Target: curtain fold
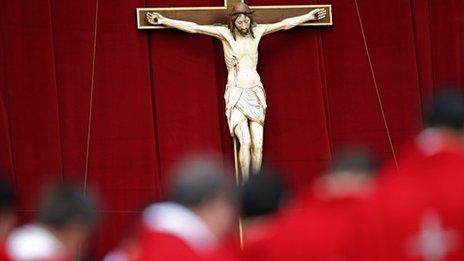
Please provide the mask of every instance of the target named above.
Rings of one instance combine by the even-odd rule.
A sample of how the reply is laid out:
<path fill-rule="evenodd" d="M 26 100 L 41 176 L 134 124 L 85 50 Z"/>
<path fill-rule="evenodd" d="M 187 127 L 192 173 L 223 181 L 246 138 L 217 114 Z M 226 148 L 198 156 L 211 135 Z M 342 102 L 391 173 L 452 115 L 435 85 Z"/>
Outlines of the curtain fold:
<path fill-rule="evenodd" d="M 51 179 L 73 178 L 84 182 L 85 167 L 88 162 L 88 185 L 98 189 L 102 197 L 105 221 L 98 234 L 96 251 L 101 255 L 116 242 L 126 230 L 126 225 L 147 202 L 162 195 L 162 186 L 176 161 L 192 152 L 218 153 L 227 168 L 233 165 L 232 141 L 226 124 L 223 95 L 227 76 L 220 41 L 207 36 L 193 35 L 173 30 L 137 31 L 135 23 L 135 7 L 166 6 L 166 2 L 157 0 L 98 0 L 98 13 L 96 0 L 66 1 L 26 1 L 0 0 L 0 167 L 8 172 L 21 194 L 21 220 L 26 221 L 35 212 L 35 202 L 41 182 Z M 347 145 L 364 143 L 384 160 L 392 160 L 393 154 L 421 128 L 420 117 L 424 105 L 435 92 L 448 86 L 463 86 L 464 2 L 457 0 L 383 0 L 379 1 L 361 0 L 305 1 L 301 0 L 249 0 L 250 5 L 331 3 L 333 7 L 334 23 L 333 27 L 317 28 L 301 27 L 267 36 L 261 40 L 259 70 L 267 94 L 268 108 L 265 128 L 264 161 L 283 170 L 295 190 L 304 190 L 327 165 L 334 151 Z M 185 0 L 172 3 L 177 6 L 220 6 L 223 2 L 216 0 Z"/>

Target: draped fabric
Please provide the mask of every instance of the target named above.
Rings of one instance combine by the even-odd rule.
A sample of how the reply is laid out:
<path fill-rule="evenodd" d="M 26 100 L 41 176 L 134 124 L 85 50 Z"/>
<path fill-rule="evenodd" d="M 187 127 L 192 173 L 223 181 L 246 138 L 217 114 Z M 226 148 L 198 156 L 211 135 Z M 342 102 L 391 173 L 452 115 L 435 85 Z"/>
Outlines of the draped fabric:
<path fill-rule="evenodd" d="M 226 71 L 220 42 L 207 36 L 193 35 L 173 30 L 137 31 L 135 20 L 135 8 L 147 6 L 217 6 L 223 3 L 219 0 L 179 0 L 167 2 L 160 0 L 91 0 L 69 1 L 41 0 L 0 0 L 0 167 L 7 172 L 21 196 L 19 209 L 22 220 L 27 221 L 35 212 L 35 203 L 40 185 L 45 180 L 72 178 L 82 181 L 84 191 L 93 186 L 99 190 L 103 201 L 102 213 L 104 220 L 96 238 L 96 251 L 101 254 L 115 243 L 138 213 L 145 202 L 163 195 L 162 185 L 175 161 L 190 152 L 203 151 L 219 153 L 228 167 L 233 160 L 232 143 L 228 130 L 223 98 L 226 81 Z M 463 85 L 464 1 L 456 0 L 304 0 L 248 0 L 249 5 L 329 3 L 333 5 L 334 26 L 325 28 L 302 27 L 266 36 L 261 41 L 259 70 L 267 95 L 268 106 L 265 126 L 264 161 L 283 170 L 296 189 L 305 187 L 326 165 L 337 148 L 360 142 L 366 144 L 382 159 L 391 160 L 402 143 L 418 132 L 424 103 L 440 88 Z"/>
<path fill-rule="evenodd" d="M 224 97 L 226 106 L 225 113 L 228 120 L 228 125 L 229 131 L 232 137 L 235 137 L 234 130 L 239 124 L 244 121 L 260 123 L 259 124 L 264 126 L 265 116 L 265 112 L 267 105 L 266 103 L 265 92 L 262 86 L 260 85 L 250 88 L 241 88 L 227 83 Z"/>

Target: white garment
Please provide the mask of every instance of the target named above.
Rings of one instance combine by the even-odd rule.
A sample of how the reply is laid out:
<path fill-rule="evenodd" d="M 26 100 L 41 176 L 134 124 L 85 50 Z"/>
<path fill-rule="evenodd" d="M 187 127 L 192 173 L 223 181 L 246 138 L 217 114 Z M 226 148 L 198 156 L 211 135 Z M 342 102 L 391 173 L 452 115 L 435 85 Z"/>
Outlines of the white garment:
<path fill-rule="evenodd" d="M 226 107 L 226 114 L 228 121 L 229 130 L 231 135 L 234 136 L 234 129 L 236 125 L 240 123 L 243 120 L 232 117 L 232 111 L 235 109 L 239 110 L 246 118 L 250 120 L 258 123 L 264 126 L 266 106 L 267 107 L 264 88 L 259 85 L 255 87 L 251 88 L 243 88 L 237 87 L 229 83 L 226 87 L 225 95 L 224 95 Z"/>
<path fill-rule="evenodd" d="M 209 251 L 216 247 L 217 243 L 217 240 L 213 233 L 209 230 L 202 220 L 187 208 L 179 204 L 171 202 L 165 202 L 161 203 L 157 203 L 150 206 L 143 212 L 143 221 L 144 225 L 153 230 L 159 232 L 161 232 L 173 235 L 181 239 L 185 242 L 195 251 L 199 253 L 204 253 Z"/>
<path fill-rule="evenodd" d="M 52 260 L 64 258 L 64 246 L 56 237 L 42 226 L 30 224 L 32 225 L 26 225 L 15 230 L 12 233 L 7 240 L 6 245 L 6 249 L 11 258 L 16 261 L 39 260 Z"/>

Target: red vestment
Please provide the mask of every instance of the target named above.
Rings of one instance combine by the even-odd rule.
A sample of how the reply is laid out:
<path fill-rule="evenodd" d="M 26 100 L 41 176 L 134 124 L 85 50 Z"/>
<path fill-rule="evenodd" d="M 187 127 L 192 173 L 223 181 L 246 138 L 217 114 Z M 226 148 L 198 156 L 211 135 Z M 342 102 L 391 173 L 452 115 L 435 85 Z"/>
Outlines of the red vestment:
<path fill-rule="evenodd" d="M 202 220 L 198 217 L 190 210 L 178 204 L 169 202 L 160 203 L 154 204 L 144 211 L 141 231 L 138 236 L 139 248 L 139 257 L 135 260 L 237 260 L 238 256 L 231 244 L 226 245 L 219 241 Z"/>
<path fill-rule="evenodd" d="M 5 242 L 1 241 L 0 242 L 0 261 L 9 261 L 10 259 L 7 253 L 5 245 Z"/>
<path fill-rule="evenodd" d="M 369 207 L 372 217 L 369 237 L 374 247 L 365 246 L 364 252 L 370 252 L 372 259 L 381 260 L 464 260 L 464 151 L 460 143 L 438 132 L 432 131 L 425 131 L 418 138 L 413 145 L 409 147 L 399 159 L 398 170 L 393 167 L 387 167 L 378 183 L 378 191 L 371 201 Z"/>
<path fill-rule="evenodd" d="M 315 198 L 305 203 L 302 209 L 290 210 L 278 217 L 268 226 L 267 231 L 259 237 L 252 239 L 245 244 L 244 255 L 246 260 L 350 260 L 360 260 L 357 250 L 359 246 L 360 235 L 363 229 L 360 217 L 364 206 L 362 198 L 354 197 L 336 197 L 324 200 Z"/>

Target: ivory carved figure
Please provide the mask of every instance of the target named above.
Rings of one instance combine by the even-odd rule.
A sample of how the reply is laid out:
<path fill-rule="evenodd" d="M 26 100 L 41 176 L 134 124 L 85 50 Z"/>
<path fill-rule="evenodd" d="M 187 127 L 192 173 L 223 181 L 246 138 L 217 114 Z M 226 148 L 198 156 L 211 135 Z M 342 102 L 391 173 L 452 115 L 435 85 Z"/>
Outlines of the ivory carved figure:
<path fill-rule="evenodd" d="M 199 25 L 192 22 L 170 19 L 155 12 L 147 13 L 147 19 L 150 24 L 157 25 L 163 25 L 181 30 L 190 33 L 197 33 L 209 35 L 219 39 L 223 46 L 225 62 L 228 70 L 228 76 L 224 98 L 226 107 L 225 112 L 228 122 L 230 134 L 238 139 L 240 146 L 238 158 L 243 179 L 247 179 L 249 173 L 256 173 L 260 171 L 262 160 L 263 136 L 263 130 L 267 105 L 264 87 L 257 72 L 258 54 L 258 45 L 262 36 L 281 30 L 287 30 L 309 21 L 323 19 L 327 12 L 323 9 L 314 9 L 306 14 L 285 19 L 279 22 L 271 24 L 255 24 L 252 15 L 253 11 L 244 3 L 237 3 L 229 14 L 229 26 Z"/>

